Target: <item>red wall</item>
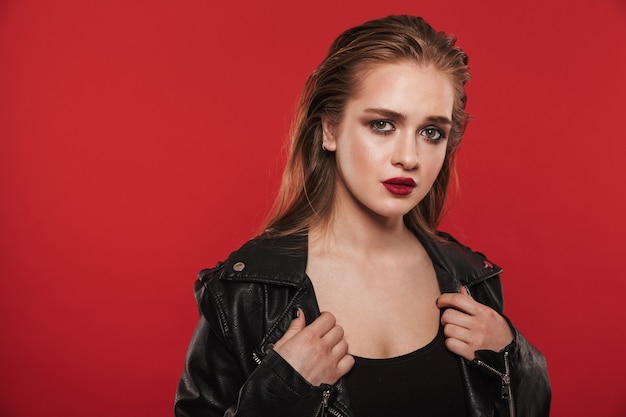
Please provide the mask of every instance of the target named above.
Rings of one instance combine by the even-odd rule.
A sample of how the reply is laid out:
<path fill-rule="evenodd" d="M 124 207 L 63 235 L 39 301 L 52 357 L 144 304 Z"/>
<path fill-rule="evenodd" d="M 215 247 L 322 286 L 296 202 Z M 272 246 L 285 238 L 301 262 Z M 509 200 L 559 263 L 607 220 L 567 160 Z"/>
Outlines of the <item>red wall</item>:
<path fill-rule="evenodd" d="M 626 4 L 623 0 L 487 1 L 329 1 L 265 5 L 255 2 L 164 1 L 4 0 L 0 4 L 0 413 L 5 417 L 47 416 L 169 416 L 184 355 L 197 315 L 191 289 L 197 271 L 221 259 L 253 234 L 270 205 L 282 165 L 281 146 L 295 100 L 306 77 L 341 30 L 368 19 L 394 13 L 422 14 L 437 27 L 454 32 L 469 55 L 475 76 L 469 88 L 469 110 L 474 116 L 460 157 L 461 193 L 444 227 L 503 266 L 508 315 L 547 356 L 553 384 L 553 416 L 623 416 L 626 410 L 626 362 L 623 358 L 626 283 L 623 252 L 626 229 L 624 192 L 626 139 L 624 117 L 626 89 Z"/>

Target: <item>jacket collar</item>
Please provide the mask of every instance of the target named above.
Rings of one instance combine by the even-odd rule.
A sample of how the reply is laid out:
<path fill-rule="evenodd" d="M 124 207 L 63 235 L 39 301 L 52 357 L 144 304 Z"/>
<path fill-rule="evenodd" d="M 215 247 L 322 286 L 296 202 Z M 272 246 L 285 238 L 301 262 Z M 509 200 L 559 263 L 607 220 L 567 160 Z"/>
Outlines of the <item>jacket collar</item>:
<path fill-rule="evenodd" d="M 232 253 L 224 263 L 220 279 L 226 281 L 255 282 L 300 287 L 304 284 L 306 277 L 305 272 L 307 261 L 308 236 L 304 234 L 277 238 L 256 238 L 247 242 L 238 250 Z"/>
<path fill-rule="evenodd" d="M 501 273 L 502 269 L 488 260 L 482 253 L 472 251 L 471 249 L 461 244 L 454 238 L 450 235 L 439 231 L 438 235 L 442 240 L 435 240 L 431 238 L 420 237 L 421 242 L 428 253 L 438 273 L 439 283 L 442 292 L 458 292 L 461 286 L 472 286 Z"/>
<path fill-rule="evenodd" d="M 224 281 L 241 282 L 254 282 L 295 287 L 302 287 L 307 279 L 305 272 L 307 261 L 307 234 L 276 238 L 256 238 L 249 241 L 238 250 L 232 253 L 224 263 L 220 279 Z M 428 253 L 438 273 L 440 288 L 442 292 L 458 292 L 461 286 L 472 285 L 485 280 L 502 272 L 501 268 L 488 261 L 485 256 L 462 245 L 451 236 L 440 232 L 441 241 L 419 236 L 419 239 Z"/>

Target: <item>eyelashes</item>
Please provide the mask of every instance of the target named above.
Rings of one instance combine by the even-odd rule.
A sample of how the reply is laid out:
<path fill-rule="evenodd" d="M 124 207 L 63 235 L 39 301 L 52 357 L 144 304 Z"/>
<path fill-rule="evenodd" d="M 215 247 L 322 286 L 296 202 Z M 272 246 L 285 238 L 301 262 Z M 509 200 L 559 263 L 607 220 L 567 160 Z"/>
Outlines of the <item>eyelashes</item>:
<path fill-rule="evenodd" d="M 436 143 L 446 139 L 447 138 L 446 133 L 444 130 L 434 125 L 429 125 L 419 130 L 419 134 L 423 137 L 429 142 Z M 389 120 L 376 120 L 369 122 L 370 128 L 377 134 L 386 136 L 396 131 L 396 128 L 394 122 Z"/>
<path fill-rule="evenodd" d="M 396 130 L 395 125 L 394 127 L 393 122 L 386 120 L 377 120 L 370 122 L 370 126 L 375 132 L 383 135 L 387 135 L 392 132 Z"/>
<path fill-rule="evenodd" d="M 438 127 L 432 126 L 428 126 L 420 130 L 420 135 L 424 136 L 427 140 L 433 142 L 437 142 L 446 139 L 446 135 L 444 131 Z"/>

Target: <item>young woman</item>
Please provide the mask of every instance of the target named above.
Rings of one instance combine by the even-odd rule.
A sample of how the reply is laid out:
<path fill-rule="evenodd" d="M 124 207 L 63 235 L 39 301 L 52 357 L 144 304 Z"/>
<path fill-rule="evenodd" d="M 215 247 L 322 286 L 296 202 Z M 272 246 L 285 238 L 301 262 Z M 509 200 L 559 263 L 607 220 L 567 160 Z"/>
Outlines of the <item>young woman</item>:
<path fill-rule="evenodd" d="M 408 416 L 548 416 L 551 393 L 544 359 L 503 315 L 499 268 L 437 229 L 454 161 L 467 121 L 464 88 L 470 77 L 465 53 L 454 45 L 454 40 L 414 16 L 390 16 L 350 29 L 337 38 L 323 62 L 308 80 L 294 124 L 290 156 L 275 211 L 264 232 L 212 269 L 200 272 L 195 291 L 202 314 L 190 345 L 175 404 L 176 416 L 333 416 L 337 417 Z"/>

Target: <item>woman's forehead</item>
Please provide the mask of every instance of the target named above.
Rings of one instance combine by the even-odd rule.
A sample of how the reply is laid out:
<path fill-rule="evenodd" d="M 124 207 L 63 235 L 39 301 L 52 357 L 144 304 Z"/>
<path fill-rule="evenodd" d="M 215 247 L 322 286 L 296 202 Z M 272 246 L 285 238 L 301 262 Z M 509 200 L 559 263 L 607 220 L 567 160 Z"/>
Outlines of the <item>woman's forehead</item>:
<path fill-rule="evenodd" d="M 359 76 L 352 95 L 346 104 L 353 108 L 368 109 L 386 109 L 407 116 L 411 115 L 416 111 L 434 114 L 451 119 L 454 100 L 454 89 L 450 80 L 445 73 L 431 64 L 422 64 L 412 61 L 402 61 L 398 62 L 384 63 L 372 65 Z"/>

